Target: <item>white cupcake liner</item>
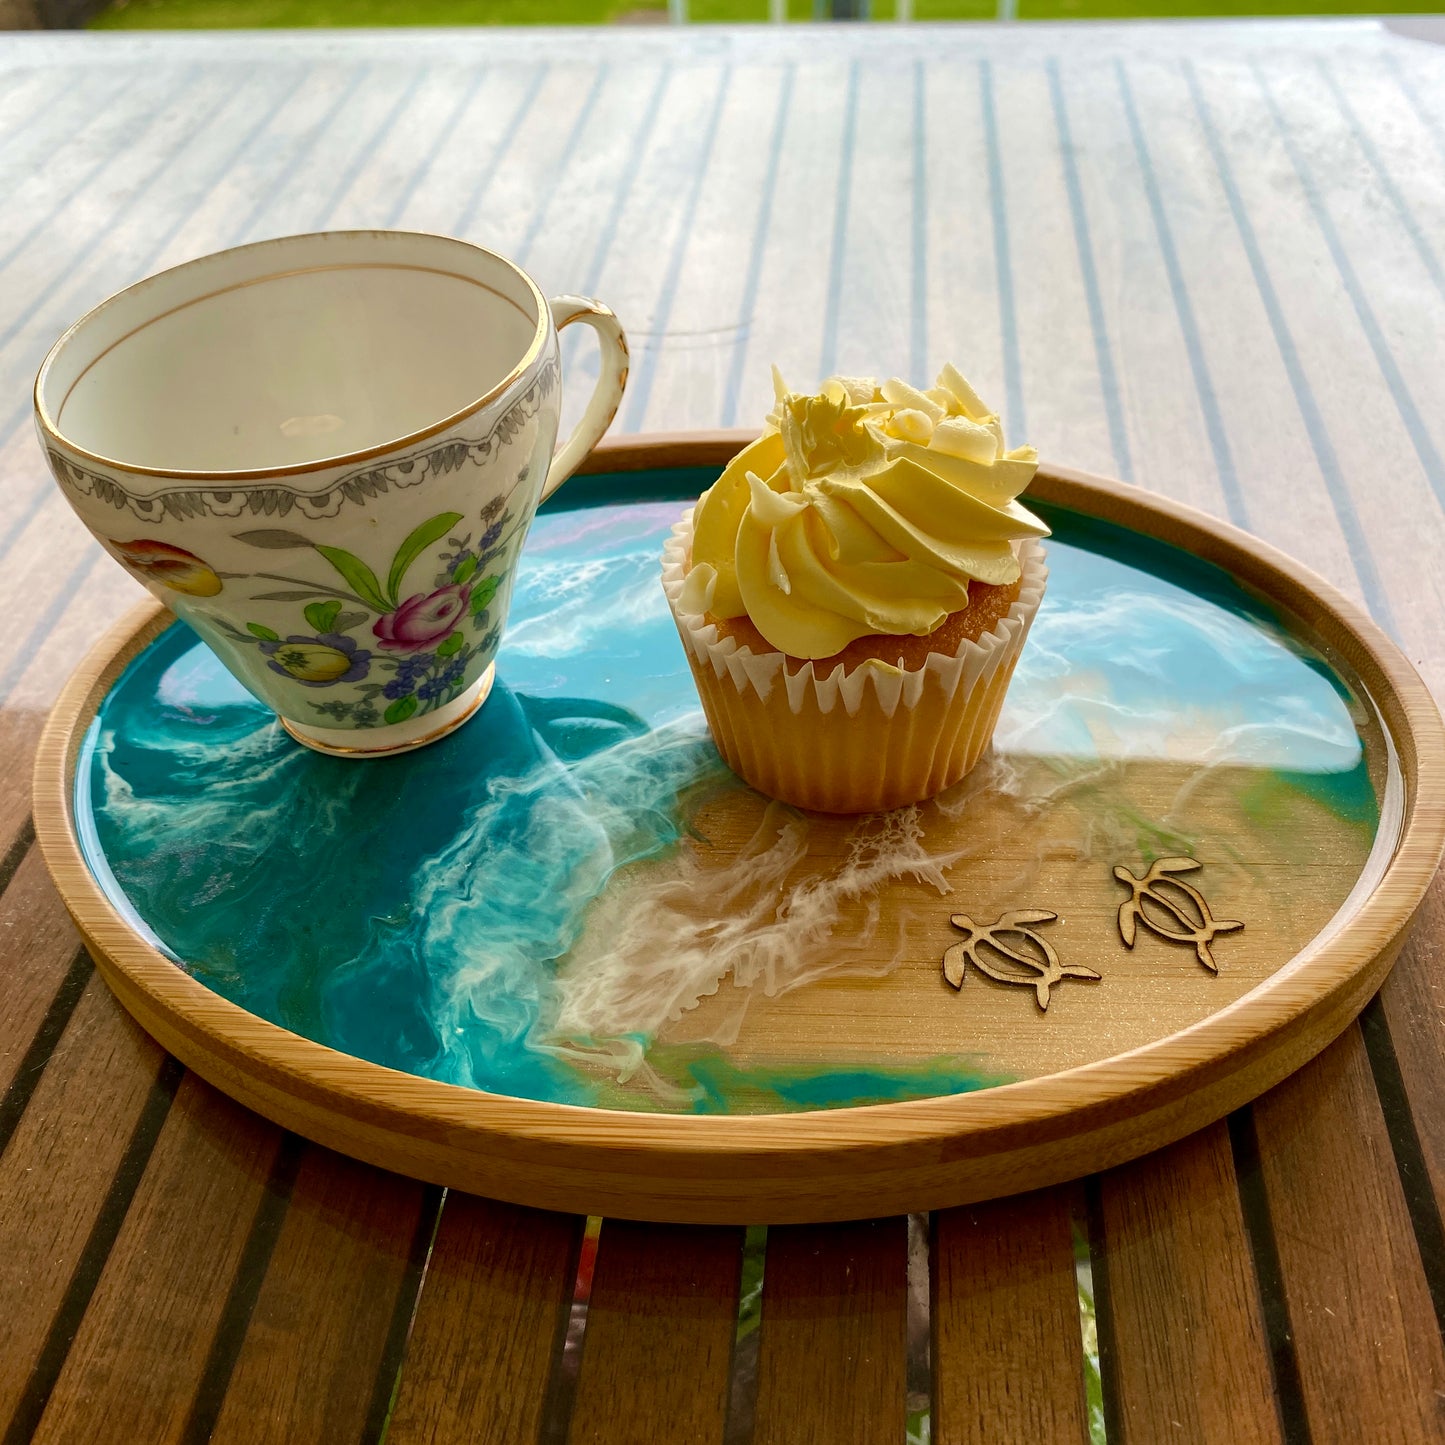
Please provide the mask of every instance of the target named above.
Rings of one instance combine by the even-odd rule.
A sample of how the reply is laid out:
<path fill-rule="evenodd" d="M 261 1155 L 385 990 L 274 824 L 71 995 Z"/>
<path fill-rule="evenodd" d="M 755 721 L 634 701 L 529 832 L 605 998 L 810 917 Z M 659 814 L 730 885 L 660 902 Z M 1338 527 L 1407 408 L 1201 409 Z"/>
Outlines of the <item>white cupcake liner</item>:
<path fill-rule="evenodd" d="M 675 528 L 663 552 L 663 585 L 687 653 L 713 739 L 730 767 L 759 791 L 801 807 L 842 814 L 890 809 L 928 798 L 957 782 L 975 765 L 990 742 L 1008 684 L 1046 587 L 1047 573 L 1042 546 L 1030 539 L 1020 547 L 1021 592 L 1006 616 L 976 641 L 964 640 L 953 655 L 934 653 L 918 668 L 901 668 L 869 659 L 847 674 L 839 663 L 820 679 L 813 663 L 789 673 L 782 652 L 757 653 L 726 636 L 701 613 L 683 612 L 680 607 L 692 536 L 691 511 Z"/>

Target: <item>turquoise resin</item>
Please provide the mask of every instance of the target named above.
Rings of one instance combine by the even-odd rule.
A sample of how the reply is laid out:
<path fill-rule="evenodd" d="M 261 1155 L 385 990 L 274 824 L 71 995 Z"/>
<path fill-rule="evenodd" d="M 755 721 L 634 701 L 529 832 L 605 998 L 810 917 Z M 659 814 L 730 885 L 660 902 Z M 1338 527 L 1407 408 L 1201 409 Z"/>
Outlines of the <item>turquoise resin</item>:
<path fill-rule="evenodd" d="M 574 1103 L 619 1102 L 597 1070 L 546 1038 L 557 1011 L 557 966 L 578 939 L 589 906 L 628 862 L 666 856 L 689 831 L 690 801 L 739 785 L 721 763 L 703 728 L 694 687 L 658 582 L 658 554 L 683 501 L 711 478 L 695 472 L 575 480 L 538 518 L 524 553 L 494 692 L 477 719 L 442 742 L 398 758 L 355 763 L 299 748 L 182 624 L 172 627 L 133 662 L 105 700 L 78 759 L 76 793 L 81 840 L 96 876 L 131 922 L 206 985 L 258 1015 L 339 1050 L 419 1075 L 518 1096 Z M 1050 586 L 996 737 L 1004 755 L 1094 762 L 1104 733 L 1110 755 L 1172 756 L 1182 730 L 1217 738 L 1217 761 L 1249 769 L 1242 807 L 1267 815 L 1282 796 L 1304 791 L 1358 831 L 1363 860 L 1379 817 L 1347 686 L 1217 568 L 1093 520 L 1048 508 Z M 716 1046 L 659 1047 L 681 1089 L 665 1106 L 703 1112 L 830 1107 L 956 1092 L 998 1082 L 965 1057 L 894 1066 L 844 1057 L 827 1066 L 742 1067 Z M 1141 850 L 1177 848 L 1162 820 L 1140 819 Z M 650 1036 L 625 1040 L 646 1053 Z"/>

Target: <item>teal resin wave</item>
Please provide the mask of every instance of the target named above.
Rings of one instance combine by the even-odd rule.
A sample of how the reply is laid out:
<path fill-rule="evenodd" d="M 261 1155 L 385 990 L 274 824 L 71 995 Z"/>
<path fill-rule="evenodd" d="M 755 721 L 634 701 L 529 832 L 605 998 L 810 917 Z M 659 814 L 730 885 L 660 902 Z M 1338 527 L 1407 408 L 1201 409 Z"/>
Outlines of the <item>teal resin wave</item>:
<path fill-rule="evenodd" d="M 477 719 L 447 739 L 413 754 L 357 764 L 300 749 L 183 625 L 174 625 L 132 663 L 101 706 L 77 765 L 77 819 L 90 864 L 118 907 L 197 979 L 256 1014 L 341 1051 L 423 1076 L 516 1096 L 575 1103 L 618 1102 L 605 1074 L 548 1033 L 559 1012 L 558 968 L 582 933 L 589 908 L 621 868 L 677 849 L 699 800 L 739 786 L 707 740 L 690 675 L 658 584 L 658 554 L 693 476 L 652 475 L 640 487 L 634 478 L 585 479 L 539 515 L 524 557 L 494 691 Z M 1379 816 L 1347 685 L 1216 568 L 1090 520 L 1051 510 L 1050 587 L 996 736 L 1004 755 L 1062 760 L 1181 755 L 1249 770 L 1246 806 L 1266 817 L 1283 794 L 1304 792 L 1360 831 L 1365 852 Z M 744 1066 L 715 1047 L 657 1050 L 675 1063 L 668 1102 L 632 1105 L 696 1110 L 819 1108 L 949 1093 L 999 1082 L 970 1058 Z M 655 1042 L 646 1036 L 628 1039 L 644 1055 Z"/>

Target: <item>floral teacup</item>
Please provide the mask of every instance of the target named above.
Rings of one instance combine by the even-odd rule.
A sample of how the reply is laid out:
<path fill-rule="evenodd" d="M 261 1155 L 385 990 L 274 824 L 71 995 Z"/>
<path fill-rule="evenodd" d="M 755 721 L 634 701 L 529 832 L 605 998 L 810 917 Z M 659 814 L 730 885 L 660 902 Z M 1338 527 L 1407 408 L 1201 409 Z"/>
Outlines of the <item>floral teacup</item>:
<path fill-rule="evenodd" d="M 35 381 L 36 423 L 53 472 L 73 509 L 111 554 L 181 616 L 301 743 L 334 754 L 371 757 L 422 745 L 451 731 L 486 698 L 520 551 L 538 504 L 571 474 L 613 419 L 627 375 L 627 344 L 614 314 L 596 302 L 568 296 L 548 302 L 528 275 L 504 258 L 453 238 L 400 232 L 341 232 L 283 238 L 220 253 L 169 270 L 118 293 L 77 322 L 52 348 Z M 554 457 L 562 394 L 557 328 L 581 320 L 599 333 L 600 377 L 580 424 Z"/>

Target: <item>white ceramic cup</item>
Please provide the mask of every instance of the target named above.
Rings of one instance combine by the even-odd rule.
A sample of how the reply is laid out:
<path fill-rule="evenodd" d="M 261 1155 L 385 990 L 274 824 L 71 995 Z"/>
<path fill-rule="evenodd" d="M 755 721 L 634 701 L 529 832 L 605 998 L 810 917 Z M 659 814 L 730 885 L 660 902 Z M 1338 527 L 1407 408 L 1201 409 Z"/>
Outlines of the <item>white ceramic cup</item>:
<path fill-rule="evenodd" d="M 371 757 L 422 745 L 456 728 L 485 700 L 522 545 L 538 504 L 568 478 L 612 421 L 627 377 L 627 344 L 615 315 L 597 302 L 571 296 L 547 301 L 529 275 L 504 258 L 455 238 L 384 231 L 305 234 L 233 249 L 162 272 L 111 297 L 66 331 L 43 362 L 35 384 L 36 423 L 53 472 L 71 506 L 107 550 L 197 631 L 244 686 L 275 711 L 292 736 L 315 749 Z M 554 456 L 562 396 L 558 329 L 577 320 L 594 328 L 601 344 L 600 376 L 580 424 Z"/>

